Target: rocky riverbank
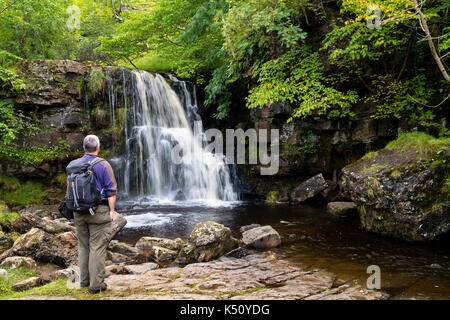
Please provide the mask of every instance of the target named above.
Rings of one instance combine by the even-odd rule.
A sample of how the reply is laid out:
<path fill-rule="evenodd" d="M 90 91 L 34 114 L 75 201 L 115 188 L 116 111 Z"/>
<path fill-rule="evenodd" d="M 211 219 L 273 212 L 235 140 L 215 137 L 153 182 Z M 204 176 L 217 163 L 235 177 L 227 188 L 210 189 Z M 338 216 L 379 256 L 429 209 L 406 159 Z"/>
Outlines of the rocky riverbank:
<path fill-rule="evenodd" d="M 195 227 L 190 237 L 186 240 L 145 237 L 138 241 L 135 247 L 113 240 L 109 247 L 106 271 L 108 291 L 98 296 L 91 296 L 81 289 L 67 289 L 67 280 L 76 274 L 77 242 L 73 227 L 69 222 L 62 219 L 56 220 L 41 215 L 55 209 L 50 205 L 46 211 L 28 212 L 24 210 L 12 225 L 21 226 L 20 232 L 25 232 L 16 239 L 11 247 L 0 254 L 0 266 L 2 270 L 3 283 L 9 283 L 10 289 L 0 295 L 6 298 L 47 299 L 51 297 L 65 299 L 79 298 L 104 299 L 315 299 L 384 299 L 389 296 L 381 292 L 367 290 L 355 282 L 342 282 L 334 275 L 324 270 L 306 270 L 276 256 L 270 249 L 279 245 L 281 241 L 277 231 L 269 226 L 252 225 L 242 228 L 242 240 L 232 238 L 229 228 L 214 222 L 201 223 Z M 28 270 L 23 278 L 7 280 L 8 276 L 15 274 L 16 270 Z"/>

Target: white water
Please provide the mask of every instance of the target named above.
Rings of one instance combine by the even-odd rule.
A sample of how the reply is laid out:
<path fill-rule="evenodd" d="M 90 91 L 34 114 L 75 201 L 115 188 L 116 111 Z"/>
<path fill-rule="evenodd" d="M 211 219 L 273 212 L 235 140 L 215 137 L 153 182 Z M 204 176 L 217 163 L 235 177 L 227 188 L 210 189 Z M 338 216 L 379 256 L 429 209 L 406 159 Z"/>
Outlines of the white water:
<path fill-rule="evenodd" d="M 222 155 L 216 155 L 204 149 L 203 128 L 196 137 L 192 128 L 194 120 L 201 126 L 201 119 L 197 112 L 195 93 L 191 95 L 185 83 L 173 77 L 169 78 L 178 89 L 178 94 L 161 75 L 154 75 L 144 71 L 124 71 L 122 87 L 124 92 L 125 120 L 124 132 L 125 150 L 123 156 L 110 161 L 121 168 L 118 177 L 119 191 L 134 201 L 144 204 L 173 204 L 175 199 L 184 205 L 201 203 L 214 206 L 223 203 L 237 200 L 237 194 L 234 192 L 229 170 Z M 116 117 L 113 83 L 108 72 L 108 84 L 109 98 L 112 117 Z M 178 164 L 173 161 L 172 150 L 176 145 L 183 158 L 183 163 Z"/>

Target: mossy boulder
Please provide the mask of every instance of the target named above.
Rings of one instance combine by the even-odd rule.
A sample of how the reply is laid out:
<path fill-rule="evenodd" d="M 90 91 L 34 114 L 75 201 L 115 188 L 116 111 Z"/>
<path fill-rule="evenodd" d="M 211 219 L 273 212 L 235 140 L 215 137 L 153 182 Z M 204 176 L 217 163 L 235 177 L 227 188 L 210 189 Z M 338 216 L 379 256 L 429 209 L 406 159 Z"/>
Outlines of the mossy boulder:
<path fill-rule="evenodd" d="M 223 225 L 215 222 L 203 222 L 196 225 L 191 234 L 188 242 L 181 250 L 177 258 L 177 262 L 182 263 L 204 262 L 212 260 L 217 258 L 238 247 L 239 241 L 231 236 L 231 230 Z"/>
<path fill-rule="evenodd" d="M 402 135 L 383 149 L 377 152 L 372 152 L 356 162 L 343 169 L 340 183 L 341 189 L 346 196 L 358 204 L 362 227 L 366 230 L 411 241 L 429 241 L 450 230 L 449 172 L 450 138 L 437 139 L 422 133 L 411 133 Z"/>

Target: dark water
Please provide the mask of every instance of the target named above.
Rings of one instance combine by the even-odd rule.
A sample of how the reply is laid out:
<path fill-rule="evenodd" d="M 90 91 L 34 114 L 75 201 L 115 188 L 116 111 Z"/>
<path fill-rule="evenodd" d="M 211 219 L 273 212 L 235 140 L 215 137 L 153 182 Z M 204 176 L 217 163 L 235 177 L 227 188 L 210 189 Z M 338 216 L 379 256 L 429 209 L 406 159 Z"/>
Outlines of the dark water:
<path fill-rule="evenodd" d="M 187 239 L 194 226 L 202 221 L 215 221 L 229 227 L 236 237 L 240 237 L 239 228 L 244 225 L 255 223 L 272 225 L 282 236 L 282 245 L 274 251 L 279 255 L 307 269 L 322 268 L 337 275 L 339 281 L 356 281 L 365 286 L 368 275 L 366 271 L 369 265 L 378 265 L 381 269 L 381 285 L 383 290 L 391 294 L 393 299 L 450 299 L 450 239 L 443 239 L 430 244 L 413 244 L 394 239 L 386 238 L 360 230 L 358 218 L 337 218 L 329 216 L 323 207 L 276 205 L 272 206 L 250 203 L 241 203 L 223 207 L 209 207 L 202 204 L 177 206 L 160 204 L 154 204 L 147 208 L 140 207 L 132 209 L 124 204 L 119 210 L 126 215 L 129 222 L 127 228 L 119 234 L 120 240 L 134 244 L 141 236 L 149 236 Z M 281 221 L 291 222 L 289 224 L 281 223 Z"/>

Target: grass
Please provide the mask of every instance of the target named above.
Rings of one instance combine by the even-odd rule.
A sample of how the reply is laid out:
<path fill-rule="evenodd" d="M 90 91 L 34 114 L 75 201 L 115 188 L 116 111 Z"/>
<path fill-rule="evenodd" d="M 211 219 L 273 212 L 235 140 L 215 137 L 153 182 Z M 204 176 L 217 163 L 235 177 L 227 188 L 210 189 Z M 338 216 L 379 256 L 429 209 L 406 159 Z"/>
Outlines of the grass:
<path fill-rule="evenodd" d="M 430 156 L 443 154 L 443 153 L 448 155 L 450 152 L 450 138 L 446 137 L 436 138 L 427 134 L 423 132 L 412 132 L 408 133 L 401 133 L 396 140 L 390 142 L 386 147 L 386 149 L 391 150 L 404 150 L 415 149 L 422 156 Z"/>
<path fill-rule="evenodd" d="M 15 295 L 15 293 L 12 289 L 12 285 L 28 278 L 35 276 L 36 272 L 33 270 L 31 270 L 21 267 L 20 268 L 12 269 L 7 270 L 8 274 L 8 279 L 6 282 L 2 277 L 0 280 L 0 299 L 11 296 Z"/>

